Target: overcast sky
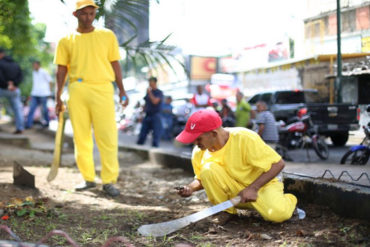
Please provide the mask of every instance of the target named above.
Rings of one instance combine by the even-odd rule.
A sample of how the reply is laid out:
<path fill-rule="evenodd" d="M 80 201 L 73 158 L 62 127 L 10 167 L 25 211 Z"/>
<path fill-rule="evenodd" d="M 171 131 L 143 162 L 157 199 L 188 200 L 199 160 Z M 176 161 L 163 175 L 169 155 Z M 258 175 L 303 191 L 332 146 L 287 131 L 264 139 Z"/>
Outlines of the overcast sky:
<path fill-rule="evenodd" d="M 186 51 L 217 53 L 263 43 L 275 43 L 287 37 L 296 35 L 303 26 L 302 22 L 305 4 L 305 0 L 262 0 L 258 1 L 244 0 L 160 0 L 160 4 L 152 4 L 151 8 L 150 23 L 150 35 L 154 40 L 163 38 L 167 33 L 173 33 L 172 41 L 181 47 Z"/>
<path fill-rule="evenodd" d="M 160 0 L 158 5 L 157 0 L 152 0 L 150 10 L 150 40 L 161 40 L 172 32 L 172 36 L 169 42 L 182 48 L 185 53 L 201 55 L 221 55 L 243 47 L 264 43 L 275 43 L 287 37 L 301 36 L 298 29 L 302 29 L 302 21 L 305 5 L 305 0 L 261 0 L 257 1 L 247 0 Z M 47 30 L 46 41 L 55 42 L 70 30 L 76 27 L 76 21 L 72 14 L 75 0 L 65 0 L 66 4 L 62 4 L 60 0 L 29 0 L 31 15 L 35 22 L 42 22 L 47 24 Z"/>

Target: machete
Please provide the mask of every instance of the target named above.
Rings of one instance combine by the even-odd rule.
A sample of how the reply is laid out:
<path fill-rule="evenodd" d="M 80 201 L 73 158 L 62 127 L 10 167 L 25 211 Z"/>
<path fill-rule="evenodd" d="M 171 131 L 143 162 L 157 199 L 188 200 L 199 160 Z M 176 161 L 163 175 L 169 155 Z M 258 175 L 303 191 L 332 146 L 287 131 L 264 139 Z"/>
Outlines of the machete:
<path fill-rule="evenodd" d="M 58 126 L 55 137 L 55 145 L 54 150 L 53 159 L 49 173 L 47 177 L 47 181 L 49 182 L 53 180 L 56 176 L 57 175 L 59 166 L 60 166 L 63 146 L 64 142 L 63 143 L 64 136 L 64 132 L 66 119 L 68 115 L 65 111 L 61 111 L 59 114 L 58 122 Z"/>
<path fill-rule="evenodd" d="M 201 211 L 178 219 L 160 223 L 155 224 L 143 225 L 138 228 L 139 233 L 144 236 L 150 236 L 157 237 L 167 235 L 189 225 L 207 217 L 215 214 L 221 211 L 225 210 L 238 204 L 239 204 L 241 199 L 240 196 L 236 196 L 236 197 L 211 207 L 205 209 Z"/>

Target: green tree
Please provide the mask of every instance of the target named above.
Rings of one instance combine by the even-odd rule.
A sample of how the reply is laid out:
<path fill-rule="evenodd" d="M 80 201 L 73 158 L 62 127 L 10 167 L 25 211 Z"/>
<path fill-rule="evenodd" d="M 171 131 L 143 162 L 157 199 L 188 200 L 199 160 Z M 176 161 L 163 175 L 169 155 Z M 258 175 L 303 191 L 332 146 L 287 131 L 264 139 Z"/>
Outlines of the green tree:
<path fill-rule="evenodd" d="M 25 56 L 30 55 L 34 51 L 34 47 L 30 44 L 31 36 L 31 31 L 32 27 L 31 22 L 29 15 L 28 2 L 27 0 L 1 0 L 0 3 L 0 45 L 10 50 L 13 56 L 17 59 L 19 59 Z"/>
<path fill-rule="evenodd" d="M 29 11 L 28 2 L 27 0 L 0 0 L 0 46 L 6 48 L 8 52 L 21 66 L 24 76 L 23 82 L 20 87 L 23 96 L 28 96 L 32 85 L 32 70 L 31 65 L 32 61 L 36 59 L 41 61 L 42 63 L 47 64 L 51 62 L 52 56 L 50 53 L 50 49 L 49 44 L 45 43 L 43 40 L 45 34 L 46 26 L 43 24 L 32 25 Z"/>

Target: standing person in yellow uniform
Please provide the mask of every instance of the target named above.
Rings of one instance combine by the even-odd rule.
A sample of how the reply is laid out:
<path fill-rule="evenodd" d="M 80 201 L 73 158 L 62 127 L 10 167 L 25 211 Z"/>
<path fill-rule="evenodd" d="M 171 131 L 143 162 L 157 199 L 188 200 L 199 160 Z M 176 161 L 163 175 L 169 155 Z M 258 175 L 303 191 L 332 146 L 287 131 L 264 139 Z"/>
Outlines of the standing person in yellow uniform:
<path fill-rule="evenodd" d="M 189 184 L 182 187 L 178 192 L 183 197 L 191 196 L 194 191 L 204 189 L 211 203 L 216 204 L 220 203 L 239 195 L 241 198 L 241 203 L 236 206 L 239 208 L 249 208 L 257 210 L 265 220 L 275 222 L 282 222 L 291 218 L 297 203 L 297 198 L 291 194 L 284 194 L 283 189 L 283 183 L 279 181 L 276 177 L 283 168 L 285 164 L 281 157 L 271 148 L 265 144 L 258 134 L 248 129 L 239 127 L 229 128 L 223 128 L 221 119 L 215 111 L 211 110 L 200 110 L 191 115 L 187 122 L 185 128 L 176 138 L 177 141 L 184 143 L 193 143 L 196 145 L 193 150 L 192 157 L 192 163 L 195 174 L 195 179 Z M 222 213 L 219 222 L 220 224 L 225 223 L 234 214 L 236 214 L 236 208 L 232 207 Z"/>
<path fill-rule="evenodd" d="M 102 167 L 101 176 L 104 191 L 111 196 L 116 196 L 120 194 L 119 190 L 113 185 L 117 181 L 119 169 L 118 158 L 118 134 L 115 120 L 114 89 L 112 82 L 116 82 L 121 102 L 125 107 L 128 103 L 128 98 L 123 86 L 121 70 L 119 62 L 120 57 L 118 43 L 115 35 L 111 30 L 95 28 L 92 24 L 95 18 L 98 6 L 91 0 L 78 0 L 73 14 L 78 20 L 78 26 L 77 30 L 61 39 L 58 44 L 54 61 L 58 65 L 57 72 L 56 109 L 57 114 L 64 109 L 61 97 L 67 73 L 69 77 L 68 93 L 69 91 L 69 98 L 67 103 L 74 134 L 75 156 L 77 165 L 85 181 L 74 189 L 80 191 L 95 187 L 95 170 L 93 158 L 93 132 L 100 154 Z"/>

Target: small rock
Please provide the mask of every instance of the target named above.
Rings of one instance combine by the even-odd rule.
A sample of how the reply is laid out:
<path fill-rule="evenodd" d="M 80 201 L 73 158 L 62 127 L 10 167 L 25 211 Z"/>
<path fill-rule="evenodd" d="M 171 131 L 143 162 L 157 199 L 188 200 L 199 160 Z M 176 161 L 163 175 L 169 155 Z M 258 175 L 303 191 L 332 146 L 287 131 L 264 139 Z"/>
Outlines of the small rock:
<path fill-rule="evenodd" d="M 262 234 L 260 235 L 261 239 L 267 240 L 271 240 L 272 238 L 272 237 L 266 234 Z"/>
<path fill-rule="evenodd" d="M 316 232 L 314 234 L 315 237 L 319 237 L 323 235 L 324 235 L 325 231 L 323 230 Z"/>
<path fill-rule="evenodd" d="M 299 236 L 304 236 L 308 235 L 307 232 L 301 229 L 299 229 L 298 231 L 297 229 L 296 235 Z"/>
<path fill-rule="evenodd" d="M 187 243 L 179 243 L 174 246 L 176 247 L 193 247 L 195 246 Z"/>
<path fill-rule="evenodd" d="M 64 204 L 62 203 L 56 203 L 55 206 L 55 208 L 63 208 L 64 206 Z"/>
<path fill-rule="evenodd" d="M 216 228 L 215 227 L 211 227 L 208 229 L 208 233 L 213 234 L 217 234 L 218 232 Z"/>

